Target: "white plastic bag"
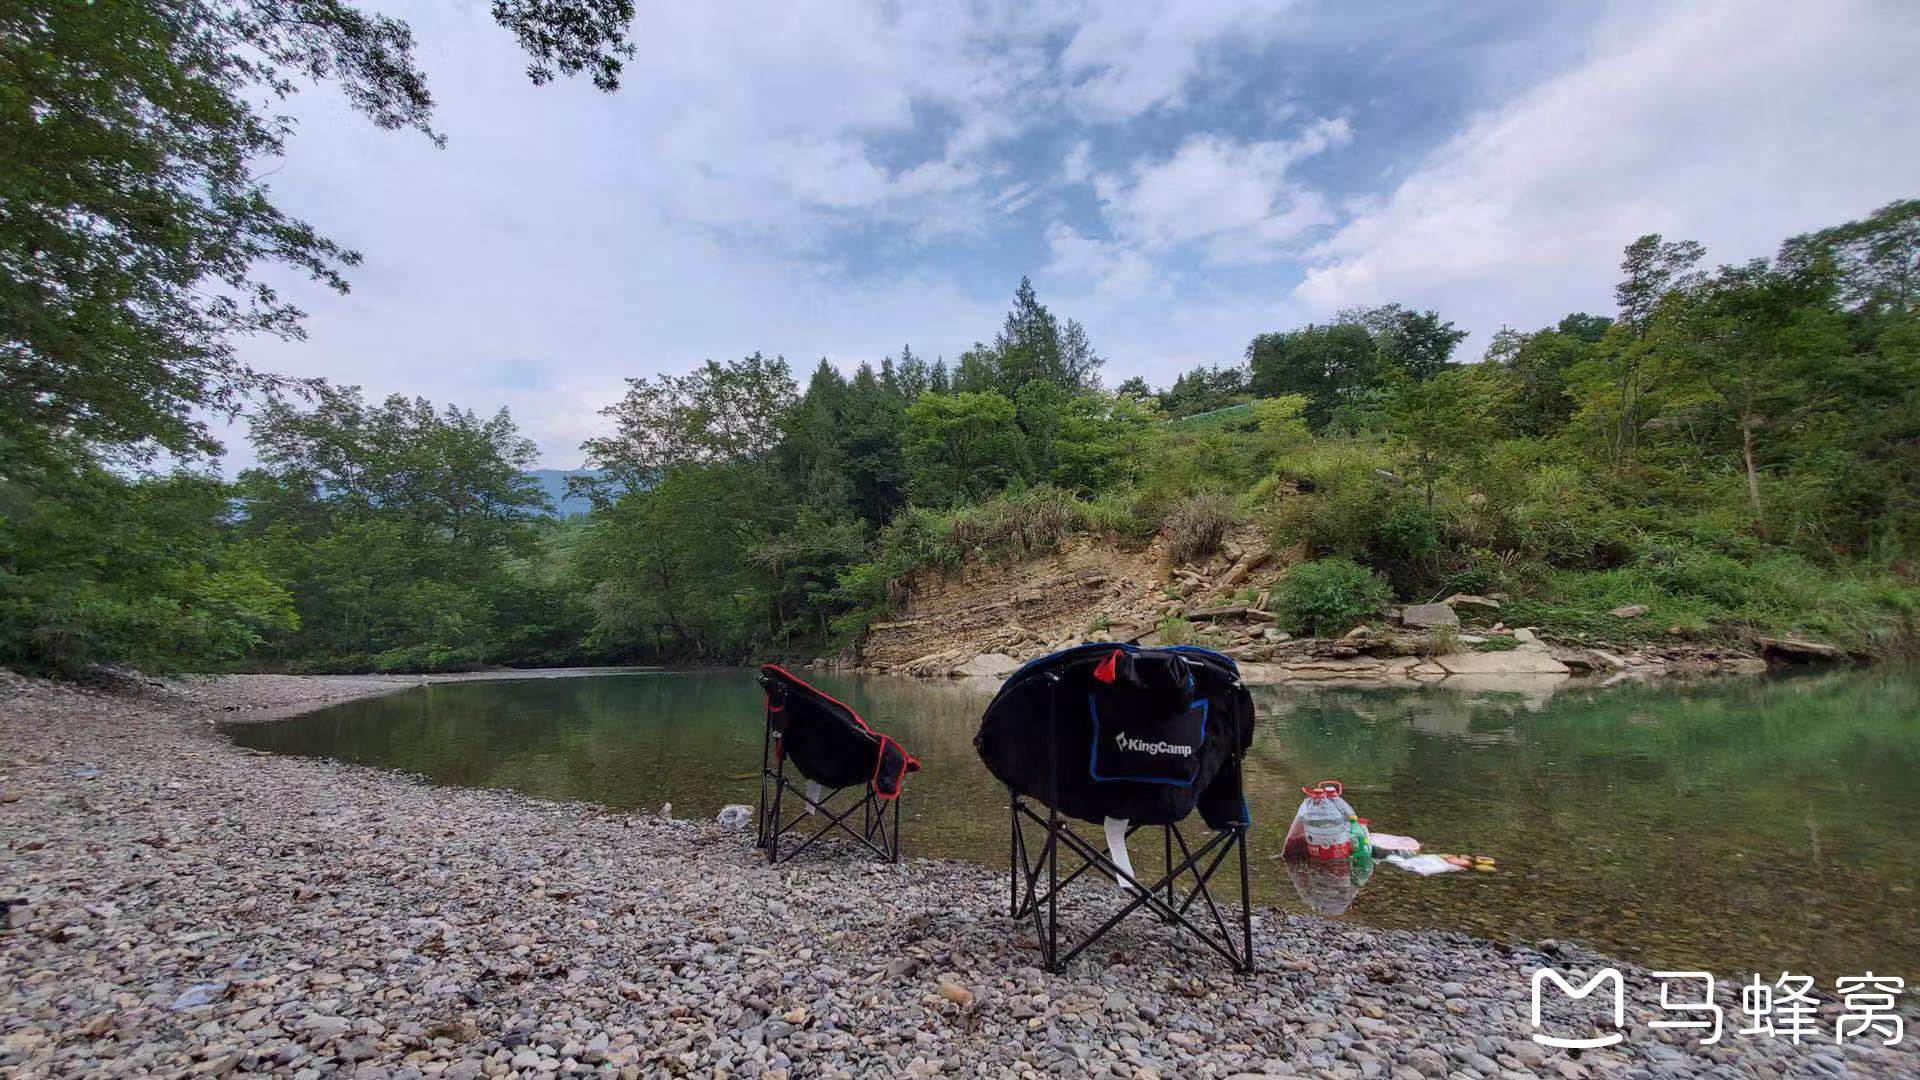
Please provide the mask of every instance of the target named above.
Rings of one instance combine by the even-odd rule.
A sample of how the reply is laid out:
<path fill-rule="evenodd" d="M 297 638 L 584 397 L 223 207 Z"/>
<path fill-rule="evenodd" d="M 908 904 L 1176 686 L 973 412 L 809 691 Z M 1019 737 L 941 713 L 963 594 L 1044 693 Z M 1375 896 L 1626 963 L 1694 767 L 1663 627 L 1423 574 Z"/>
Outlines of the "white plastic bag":
<path fill-rule="evenodd" d="M 1450 863 L 1439 855 L 1431 854 L 1408 856 L 1394 854 L 1386 857 L 1386 861 L 1422 876 L 1428 876 L 1461 870 L 1460 866 Z"/>

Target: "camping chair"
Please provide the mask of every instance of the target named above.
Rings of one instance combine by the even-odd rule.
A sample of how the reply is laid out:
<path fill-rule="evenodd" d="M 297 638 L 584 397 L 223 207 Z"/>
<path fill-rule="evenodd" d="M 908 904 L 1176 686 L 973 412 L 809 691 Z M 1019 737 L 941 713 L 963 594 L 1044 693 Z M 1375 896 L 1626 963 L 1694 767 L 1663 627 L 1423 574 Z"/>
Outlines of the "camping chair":
<path fill-rule="evenodd" d="M 894 740 L 869 728 L 851 707 L 827 695 L 782 668 L 770 664 L 762 667 L 758 679 L 765 692 L 765 718 L 757 847 L 766 851 L 771 864 L 794 858 L 835 829 L 858 841 L 885 861 L 897 861 L 900 853 L 899 800 L 906 773 L 918 771 L 921 765 Z M 783 838 L 812 820 L 822 823 L 796 846 L 783 846 Z M 835 798 L 848 789 L 858 790 L 857 799 L 834 809 Z M 800 785 L 786 773 L 789 760 L 805 784 Z M 801 806 L 790 819 L 783 816 L 796 798 Z M 857 811 L 861 816 L 857 831 L 850 819 Z"/>
<path fill-rule="evenodd" d="M 1197 647 L 1144 648 L 1106 642 L 1069 648 L 1031 661 L 1008 678 L 983 716 L 975 744 L 984 763 L 1010 795 L 1010 917 L 1031 918 L 1047 969 L 1056 972 L 1135 911 L 1145 909 L 1193 935 L 1242 972 L 1252 971 L 1253 956 L 1246 839 L 1251 820 L 1242 789 L 1241 765 L 1252 738 L 1254 706 L 1231 658 Z M 1102 923 L 1062 953 L 1059 901 L 1063 889 L 1092 869 L 1118 882 L 1131 896 Z M 1164 861 L 1158 878 L 1136 875 L 1125 844 L 1128 836 L 1158 827 Z M 1237 926 L 1215 901 L 1209 886 L 1229 856 L 1237 856 L 1240 907 Z M 1179 824 L 1197 809 L 1211 833 L 1193 845 Z M 1106 850 L 1074 830 L 1070 818 L 1104 826 Z M 1062 848 L 1079 862 L 1061 875 Z"/>

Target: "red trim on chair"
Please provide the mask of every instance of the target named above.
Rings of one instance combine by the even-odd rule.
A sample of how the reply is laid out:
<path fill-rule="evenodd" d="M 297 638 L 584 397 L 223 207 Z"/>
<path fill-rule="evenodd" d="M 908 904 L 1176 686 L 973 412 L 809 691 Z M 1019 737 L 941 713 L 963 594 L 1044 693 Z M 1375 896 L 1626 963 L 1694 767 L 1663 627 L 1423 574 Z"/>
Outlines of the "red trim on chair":
<path fill-rule="evenodd" d="M 845 709 L 868 734 L 877 736 L 881 735 L 870 728 L 852 707 L 811 685 L 778 665 L 766 664 L 764 668 L 776 671 L 782 675 L 826 700 Z"/>
<path fill-rule="evenodd" d="M 775 671 L 825 700 L 843 708 L 865 732 L 878 740 L 875 765 L 868 786 L 880 799 L 889 800 L 897 798 L 904 786 L 905 777 L 908 773 L 920 771 L 921 765 L 917 758 L 906 752 L 904 746 L 892 738 L 869 727 L 852 707 L 815 687 L 778 665 L 765 663 L 762 668 Z M 883 763 L 885 750 L 889 742 L 900 749 L 905 759 L 900 778 L 891 794 L 883 791 L 878 786 L 879 771 Z M 772 708 L 769 702 L 770 711 L 780 711 Z"/>
<path fill-rule="evenodd" d="M 869 785 L 878 799 L 889 801 L 897 798 L 903 790 L 906 776 L 910 773 L 919 771 L 920 765 L 918 759 L 907 753 L 902 745 L 888 736 L 876 733 L 881 742 L 876 757 L 876 763 Z M 884 763 L 885 748 L 890 743 L 900 749 L 904 759 L 901 772 L 892 791 L 885 791 L 879 785 L 879 772 Z"/>

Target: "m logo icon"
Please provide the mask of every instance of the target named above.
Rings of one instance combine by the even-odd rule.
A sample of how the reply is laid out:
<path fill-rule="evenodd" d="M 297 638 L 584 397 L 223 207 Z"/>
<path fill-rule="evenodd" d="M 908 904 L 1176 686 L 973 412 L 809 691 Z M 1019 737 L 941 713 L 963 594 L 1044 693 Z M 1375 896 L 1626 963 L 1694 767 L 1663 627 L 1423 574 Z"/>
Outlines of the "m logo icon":
<path fill-rule="evenodd" d="M 1531 980 L 1532 998 L 1530 1014 L 1531 1025 L 1537 1030 L 1542 1025 L 1542 984 L 1550 980 L 1570 999 L 1584 999 L 1608 981 L 1612 984 L 1613 1025 L 1617 1028 L 1624 1028 L 1624 984 L 1619 970 L 1610 967 L 1603 969 L 1589 981 L 1577 989 L 1556 969 L 1546 968 L 1535 971 Z M 1618 1031 L 1605 1035 L 1583 1039 L 1563 1038 L 1544 1034 L 1536 1030 L 1532 1036 L 1532 1040 L 1544 1045 L 1569 1049 L 1591 1049 L 1614 1045 L 1624 1040 L 1624 1031 Z"/>

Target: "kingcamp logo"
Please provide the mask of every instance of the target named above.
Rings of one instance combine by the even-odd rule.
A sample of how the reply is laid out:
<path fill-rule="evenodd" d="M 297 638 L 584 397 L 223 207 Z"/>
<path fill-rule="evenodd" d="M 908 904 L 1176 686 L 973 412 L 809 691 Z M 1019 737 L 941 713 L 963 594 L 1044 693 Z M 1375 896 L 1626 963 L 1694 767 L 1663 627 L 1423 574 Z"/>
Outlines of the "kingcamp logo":
<path fill-rule="evenodd" d="M 1164 741 L 1148 742 L 1122 732 L 1116 734 L 1116 745 L 1121 751 L 1154 755 L 1191 756 L 1195 748 L 1189 745 L 1169 743 Z"/>

